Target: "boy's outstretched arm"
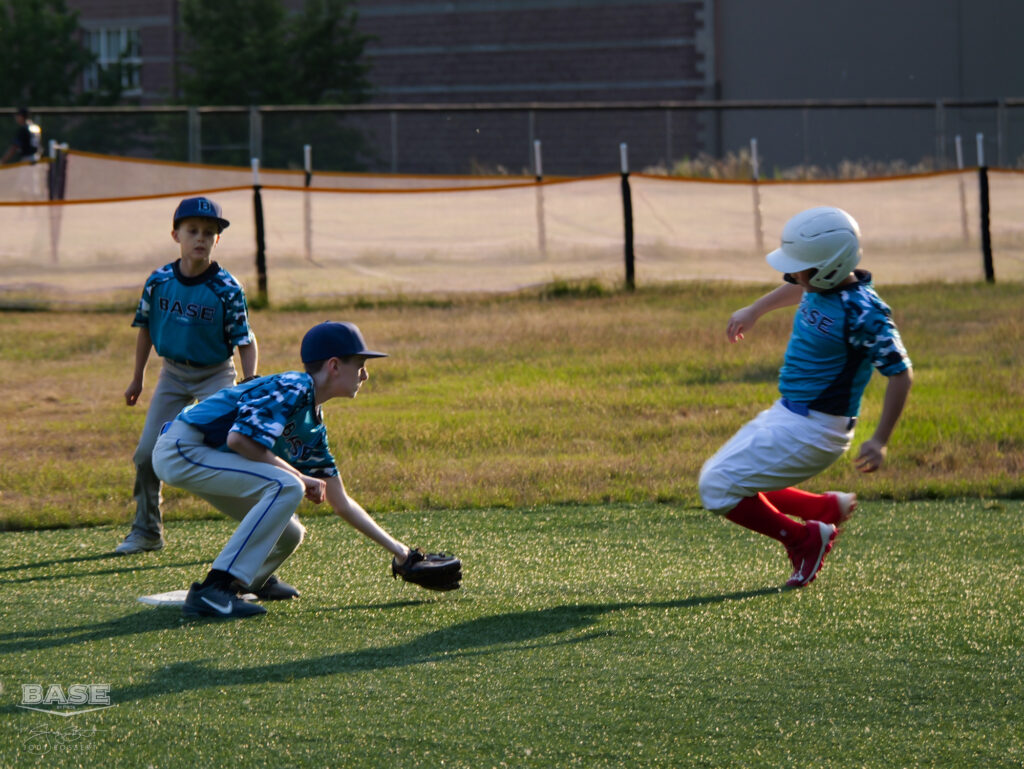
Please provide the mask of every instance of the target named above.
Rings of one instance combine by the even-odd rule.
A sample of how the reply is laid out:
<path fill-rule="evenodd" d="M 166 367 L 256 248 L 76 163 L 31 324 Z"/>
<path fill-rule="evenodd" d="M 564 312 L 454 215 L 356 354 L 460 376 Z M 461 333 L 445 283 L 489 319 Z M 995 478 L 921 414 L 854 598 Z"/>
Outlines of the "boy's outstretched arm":
<path fill-rule="evenodd" d="M 743 332 L 752 328 L 760 317 L 773 310 L 799 303 L 803 295 L 803 288 L 799 285 L 787 283 L 783 283 L 751 304 L 733 313 L 729 320 L 727 328 L 727 336 L 730 342 L 736 342 L 744 338 Z"/>
<path fill-rule="evenodd" d="M 326 498 L 336 514 L 358 531 L 392 553 L 400 561 L 404 561 L 408 556 L 410 549 L 404 544 L 393 537 L 386 531 L 363 509 L 361 505 L 349 496 L 345 490 L 340 476 L 334 476 L 326 479 Z"/>
<path fill-rule="evenodd" d="M 905 405 L 912 383 L 912 369 L 909 368 L 888 378 L 881 416 L 872 437 L 862 444 L 855 462 L 856 467 L 863 472 L 873 472 L 880 468 L 886 456 L 886 446 Z"/>
<path fill-rule="evenodd" d="M 152 348 L 152 341 L 150 333 L 147 327 L 139 327 L 136 344 L 133 375 L 132 379 L 124 394 L 127 406 L 134 406 L 142 392 L 146 365 Z"/>

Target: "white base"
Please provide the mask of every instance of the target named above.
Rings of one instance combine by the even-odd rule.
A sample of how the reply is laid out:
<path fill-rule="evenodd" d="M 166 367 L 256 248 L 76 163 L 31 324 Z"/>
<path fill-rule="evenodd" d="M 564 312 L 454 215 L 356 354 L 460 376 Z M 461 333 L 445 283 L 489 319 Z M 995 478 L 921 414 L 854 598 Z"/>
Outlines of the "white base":
<path fill-rule="evenodd" d="M 184 603 L 188 591 L 184 589 L 138 597 L 138 601 L 148 605 L 160 607 L 182 607 Z M 256 596 L 250 593 L 240 595 L 243 600 L 255 600 Z"/>

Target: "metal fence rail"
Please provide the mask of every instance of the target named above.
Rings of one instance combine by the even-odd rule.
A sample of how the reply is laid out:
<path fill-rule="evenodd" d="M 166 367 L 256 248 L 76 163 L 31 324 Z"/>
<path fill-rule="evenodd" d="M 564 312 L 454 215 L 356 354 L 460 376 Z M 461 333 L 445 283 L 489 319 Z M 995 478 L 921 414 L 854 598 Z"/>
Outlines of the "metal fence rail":
<path fill-rule="evenodd" d="M 327 170 L 411 173 L 532 172 L 534 141 L 545 141 L 545 164 L 550 174 L 578 175 L 608 172 L 616 167 L 614 146 L 629 142 L 637 169 L 657 165 L 670 167 L 675 160 L 705 153 L 717 158 L 745 147 L 751 137 L 759 137 L 766 169 L 804 164 L 833 167 L 843 159 L 901 160 L 914 164 L 926 157 L 936 170 L 955 167 L 954 138 L 983 135 L 987 153 L 996 167 L 1015 167 L 1024 154 L 1024 98 L 970 99 L 866 99 L 715 101 L 480 103 L 244 106 L 34 107 L 46 135 L 79 150 L 198 163 L 245 165 L 254 156 L 266 167 L 302 167 L 302 145 L 313 145 L 318 167 Z"/>

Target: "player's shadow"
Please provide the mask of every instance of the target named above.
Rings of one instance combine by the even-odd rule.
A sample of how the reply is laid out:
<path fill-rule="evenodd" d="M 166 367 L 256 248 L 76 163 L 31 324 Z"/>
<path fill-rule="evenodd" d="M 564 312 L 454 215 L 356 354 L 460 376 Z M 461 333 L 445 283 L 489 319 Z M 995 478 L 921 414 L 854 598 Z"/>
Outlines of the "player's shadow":
<path fill-rule="evenodd" d="M 148 609 L 102 622 L 0 633 L 0 657 L 7 654 L 37 651 L 99 640 L 103 640 L 165 630 L 170 626 L 181 623 L 180 609 Z M 363 604 L 339 607 L 339 610 L 372 610 L 400 608 L 428 603 L 429 599 L 411 599 L 377 604 Z"/>
<path fill-rule="evenodd" d="M 168 612 L 155 611 L 147 608 L 136 613 L 97 623 L 74 625 L 0 633 L 0 658 L 4 655 L 74 645 L 86 642 L 140 634 L 169 629 Z M 176 622 L 181 613 L 176 613 L 174 617 Z"/>
<path fill-rule="evenodd" d="M 111 691 L 111 701 L 121 704 L 199 689 L 248 685 L 254 682 L 287 681 L 410 666 L 432 662 L 441 662 L 529 649 L 584 643 L 612 633 L 593 629 L 604 614 L 635 609 L 693 609 L 729 601 L 740 601 L 781 592 L 777 588 L 762 589 L 657 602 L 625 602 L 558 606 L 539 610 L 506 613 L 477 618 L 423 634 L 404 643 L 248 667 L 225 668 L 206 660 L 173 664 L 154 670 L 148 680 Z M 16 634 L 0 635 L 0 654 L 165 629 L 168 622 L 166 612 L 147 610 L 130 616 L 91 626 L 55 629 L 45 637 L 21 638 Z M 398 602 L 393 606 L 402 606 L 408 602 Z"/>
<path fill-rule="evenodd" d="M 0 572 L 22 571 L 28 569 L 42 568 L 54 565 L 120 559 L 124 557 L 112 552 L 103 553 L 31 562 L 22 564 L 7 566 L 0 566 Z"/>
<path fill-rule="evenodd" d="M 54 565 L 106 561 L 116 561 L 119 565 L 115 567 L 95 570 L 42 574 L 9 578 L 0 578 L 0 585 L 5 585 L 43 581 L 49 581 L 116 574 L 201 565 L 209 562 L 202 560 L 169 563 L 163 562 L 148 564 L 135 561 L 130 564 L 124 561 L 122 556 L 111 554 L 95 554 L 93 555 L 33 562 L 17 566 L 0 567 L 0 573 L 38 569 Z"/>

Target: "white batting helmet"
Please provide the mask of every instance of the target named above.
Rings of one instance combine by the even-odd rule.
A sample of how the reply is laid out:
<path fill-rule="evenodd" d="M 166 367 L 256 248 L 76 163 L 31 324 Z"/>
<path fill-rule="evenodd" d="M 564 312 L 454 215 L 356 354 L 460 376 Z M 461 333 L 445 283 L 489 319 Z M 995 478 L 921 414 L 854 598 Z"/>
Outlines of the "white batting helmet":
<path fill-rule="evenodd" d="M 808 280 L 812 286 L 822 289 L 830 289 L 842 282 L 853 270 L 861 260 L 860 230 L 856 221 L 846 212 L 839 208 L 825 206 L 808 209 L 792 217 L 784 227 L 781 239 L 781 246 L 767 255 L 766 259 L 773 268 L 784 273 L 792 273 L 814 268 L 818 271 Z"/>

